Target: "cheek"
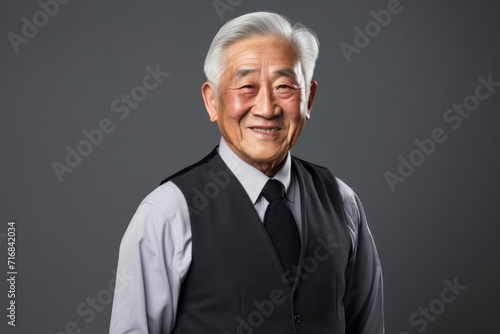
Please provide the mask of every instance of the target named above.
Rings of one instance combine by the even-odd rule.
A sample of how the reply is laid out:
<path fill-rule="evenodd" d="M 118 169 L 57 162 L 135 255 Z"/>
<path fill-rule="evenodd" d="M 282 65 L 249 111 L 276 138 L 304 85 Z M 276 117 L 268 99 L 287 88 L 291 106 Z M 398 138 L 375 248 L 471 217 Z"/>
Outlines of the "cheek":
<path fill-rule="evenodd" d="M 305 125 L 306 121 L 306 113 L 300 106 L 300 102 L 289 104 L 287 111 L 288 132 L 287 136 L 291 142 L 296 142 L 302 131 Z"/>
<path fill-rule="evenodd" d="M 284 107 L 284 111 L 285 109 L 287 113 L 287 117 L 290 123 L 290 126 L 298 126 L 304 122 L 306 118 L 306 114 L 305 108 L 301 108 L 300 99 L 295 100 L 297 101 L 291 101 L 286 105 Z"/>
<path fill-rule="evenodd" d="M 245 114 L 247 110 L 249 103 L 249 99 L 239 94 L 233 92 L 229 92 L 223 97 L 223 101 L 221 110 L 223 114 L 222 117 L 232 121 L 237 121 L 241 119 Z"/>

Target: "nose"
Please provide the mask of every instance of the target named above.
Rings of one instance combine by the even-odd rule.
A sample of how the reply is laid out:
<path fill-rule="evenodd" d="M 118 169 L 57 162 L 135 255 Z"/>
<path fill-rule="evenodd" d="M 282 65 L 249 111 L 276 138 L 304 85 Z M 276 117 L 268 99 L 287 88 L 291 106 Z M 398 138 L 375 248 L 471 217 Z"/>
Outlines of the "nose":
<path fill-rule="evenodd" d="M 279 108 L 277 104 L 276 105 L 276 100 L 271 88 L 266 85 L 262 85 L 259 90 L 258 94 L 255 98 L 255 104 L 253 109 L 253 113 L 255 116 L 259 116 L 264 118 L 269 119 L 276 117 L 279 113 Z"/>

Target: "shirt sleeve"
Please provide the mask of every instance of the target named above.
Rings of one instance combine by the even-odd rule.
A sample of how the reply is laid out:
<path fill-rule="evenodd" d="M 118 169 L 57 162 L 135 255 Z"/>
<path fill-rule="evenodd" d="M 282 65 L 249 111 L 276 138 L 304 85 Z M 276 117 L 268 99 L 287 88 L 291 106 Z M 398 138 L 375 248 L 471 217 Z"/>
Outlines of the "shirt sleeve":
<path fill-rule="evenodd" d="M 117 275 L 110 325 L 110 334 L 168 334 L 172 331 L 176 316 L 177 305 L 181 283 L 187 272 L 191 261 L 191 232 L 187 204 L 181 191 L 171 182 L 167 182 L 148 195 L 139 206 L 124 235 L 120 245 Z M 119 275 L 128 278 L 122 282 L 118 279 Z"/>
<path fill-rule="evenodd" d="M 344 299 L 346 326 L 346 334 L 384 334 L 384 326 L 383 291 L 382 270 L 375 244 L 371 233 L 369 229 L 364 211 L 361 202 L 355 193 L 343 182 L 339 181 L 340 190 L 343 196 L 344 206 L 353 242 L 352 254 L 346 274 L 346 293 Z"/>

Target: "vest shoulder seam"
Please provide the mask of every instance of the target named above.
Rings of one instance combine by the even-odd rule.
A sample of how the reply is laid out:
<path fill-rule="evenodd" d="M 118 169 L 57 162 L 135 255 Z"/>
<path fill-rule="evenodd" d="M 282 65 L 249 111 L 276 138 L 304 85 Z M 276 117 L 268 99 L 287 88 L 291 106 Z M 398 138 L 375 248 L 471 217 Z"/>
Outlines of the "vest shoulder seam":
<path fill-rule="evenodd" d="M 187 167 L 186 167 L 161 181 L 160 185 L 161 185 L 177 177 L 187 173 L 194 169 L 211 161 L 214 156 L 219 152 L 217 150 L 218 146 L 218 144 L 210 153 L 199 161 Z"/>

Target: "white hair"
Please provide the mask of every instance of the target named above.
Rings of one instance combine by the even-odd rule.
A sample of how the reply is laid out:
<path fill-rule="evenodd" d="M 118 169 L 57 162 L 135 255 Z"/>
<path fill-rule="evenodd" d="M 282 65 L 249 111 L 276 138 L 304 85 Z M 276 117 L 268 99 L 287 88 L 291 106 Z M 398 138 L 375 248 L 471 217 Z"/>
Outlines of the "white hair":
<path fill-rule="evenodd" d="M 204 72 L 208 80 L 214 87 L 219 97 L 220 79 L 227 68 L 226 53 L 227 49 L 233 44 L 239 41 L 253 37 L 260 36 L 272 36 L 288 42 L 296 52 L 299 60 L 305 81 L 305 97 L 308 98 L 310 85 L 319 51 L 319 42 L 314 32 L 299 23 L 292 24 L 287 18 L 276 13 L 264 12 L 255 12 L 246 14 L 231 20 L 222 26 L 214 38 L 209 48 L 204 65 Z"/>

